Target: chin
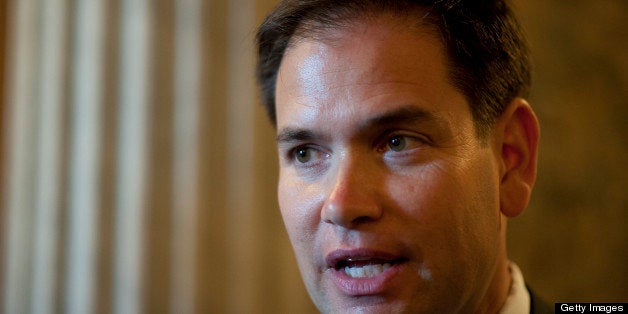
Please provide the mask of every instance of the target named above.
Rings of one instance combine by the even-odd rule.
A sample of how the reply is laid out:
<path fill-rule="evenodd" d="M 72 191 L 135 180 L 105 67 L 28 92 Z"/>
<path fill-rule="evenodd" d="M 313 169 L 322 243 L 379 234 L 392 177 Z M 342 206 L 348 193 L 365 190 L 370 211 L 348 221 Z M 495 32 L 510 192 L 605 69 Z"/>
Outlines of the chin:
<path fill-rule="evenodd" d="M 426 309 L 420 309 L 420 307 L 414 306 L 411 303 L 404 300 L 392 300 L 375 296 L 365 296 L 361 297 L 355 297 L 348 300 L 327 301 L 317 302 L 317 307 L 321 313 L 386 313 L 430 313 L 430 311 Z"/>

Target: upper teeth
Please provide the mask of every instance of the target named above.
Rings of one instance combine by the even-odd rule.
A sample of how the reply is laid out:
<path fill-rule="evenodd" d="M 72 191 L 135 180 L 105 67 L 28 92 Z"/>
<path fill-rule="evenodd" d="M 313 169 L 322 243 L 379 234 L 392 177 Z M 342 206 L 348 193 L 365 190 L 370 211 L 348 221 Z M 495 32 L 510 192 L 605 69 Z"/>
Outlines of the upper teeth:
<path fill-rule="evenodd" d="M 386 263 L 384 264 L 375 264 L 360 266 L 353 267 L 347 266 L 344 269 L 345 273 L 349 276 L 353 278 L 362 278 L 366 277 L 368 278 L 376 276 L 387 270 L 387 269 L 391 267 L 391 263 Z"/>

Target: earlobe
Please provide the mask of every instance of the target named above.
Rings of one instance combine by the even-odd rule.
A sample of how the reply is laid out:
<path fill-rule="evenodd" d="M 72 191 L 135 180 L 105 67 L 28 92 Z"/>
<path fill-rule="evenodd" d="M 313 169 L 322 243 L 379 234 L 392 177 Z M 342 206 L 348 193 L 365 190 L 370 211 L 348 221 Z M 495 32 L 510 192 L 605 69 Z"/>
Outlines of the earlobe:
<path fill-rule="evenodd" d="M 533 186 L 536 179 L 537 167 L 537 157 L 540 129 L 536 115 L 528 103 L 523 98 L 515 98 L 504 111 L 497 124 L 497 129 L 501 134 L 499 142 L 501 158 L 500 206 L 503 214 L 508 217 L 515 217 L 522 213 L 528 204 Z"/>

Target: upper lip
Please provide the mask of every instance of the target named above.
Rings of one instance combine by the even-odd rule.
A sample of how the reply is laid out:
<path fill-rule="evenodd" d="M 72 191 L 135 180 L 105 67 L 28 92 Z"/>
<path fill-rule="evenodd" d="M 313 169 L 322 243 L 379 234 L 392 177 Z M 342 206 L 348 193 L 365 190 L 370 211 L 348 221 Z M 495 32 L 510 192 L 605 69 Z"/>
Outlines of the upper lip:
<path fill-rule="evenodd" d="M 385 263 L 394 263 L 399 262 L 405 259 L 403 256 L 395 253 L 370 249 L 364 248 L 360 248 L 358 249 L 338 249 L 331 252 L 325 256 L 325 260 L 329 269 L 330 268 L 337 269 L 343 266 L 346 262 L 357 261 L 375 261 Z"/>

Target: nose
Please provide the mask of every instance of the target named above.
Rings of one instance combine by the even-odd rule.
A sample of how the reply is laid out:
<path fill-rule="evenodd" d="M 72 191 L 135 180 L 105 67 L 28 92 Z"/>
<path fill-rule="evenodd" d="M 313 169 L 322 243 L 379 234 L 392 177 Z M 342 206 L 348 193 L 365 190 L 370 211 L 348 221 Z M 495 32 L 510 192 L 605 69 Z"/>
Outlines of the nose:
<path fill-rule="evenodd" d="M 375 221 L 382 217 L 383 211 L 381 204 L 380 178 L 381 176 L 377 167 L 362 160 L 354 160 L 350 158 L 344 158 L 340 163 L 334 177 L 330 183 L 331 188 L 323 206 L 321 213 L 321 217 L 322 221 L 347 228 L 354 228 L 362 223 Z"/>

